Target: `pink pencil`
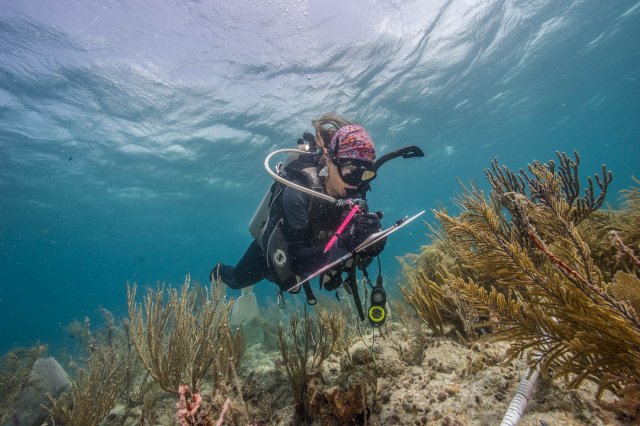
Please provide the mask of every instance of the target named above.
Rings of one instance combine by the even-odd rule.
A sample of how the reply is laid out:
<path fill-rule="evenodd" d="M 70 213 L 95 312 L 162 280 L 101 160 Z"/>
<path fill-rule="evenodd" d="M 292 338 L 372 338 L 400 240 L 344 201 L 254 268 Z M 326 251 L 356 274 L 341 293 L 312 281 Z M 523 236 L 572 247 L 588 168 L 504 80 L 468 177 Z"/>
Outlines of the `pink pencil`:
<path fill-rule="evenodd" d="M 323 253 L 326 253 L 333 245 L 337 241 L 338 237 L 344 230 L 353 217 L 359 210 L 358 204 L 355 204 L 352 209 L 349 213 L 336 232 L 331 238 L 325 248 Z"/>

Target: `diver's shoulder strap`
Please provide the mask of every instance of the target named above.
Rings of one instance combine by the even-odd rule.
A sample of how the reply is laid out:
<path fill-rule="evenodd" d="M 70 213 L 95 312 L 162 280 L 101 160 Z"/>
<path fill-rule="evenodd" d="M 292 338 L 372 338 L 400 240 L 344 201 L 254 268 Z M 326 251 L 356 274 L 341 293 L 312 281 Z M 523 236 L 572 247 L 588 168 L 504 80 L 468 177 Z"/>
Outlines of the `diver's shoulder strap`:
<path fill-rule="evenodd" d="M 324 188 L 319 173 L 319 166 L 317 157 L 301 155 L 298 159 L 291 162 L 284 167 L 284 172 L 292 177 L 297 176 L 301 177 L 304 181 L 304 186 L 318 192 L 324 193 Z"/>

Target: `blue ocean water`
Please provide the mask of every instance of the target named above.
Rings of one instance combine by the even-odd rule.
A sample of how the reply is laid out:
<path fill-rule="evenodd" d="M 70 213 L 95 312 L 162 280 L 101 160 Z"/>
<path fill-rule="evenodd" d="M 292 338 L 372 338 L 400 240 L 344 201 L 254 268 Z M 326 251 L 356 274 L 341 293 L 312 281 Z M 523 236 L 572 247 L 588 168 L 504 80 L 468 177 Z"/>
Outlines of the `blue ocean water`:
<path fill-rule="evenodd" d="M 381 154 L 409 144 L 417 144 L 427 153 L 424 159 L 395 160 L 383 166 L 369 198 L 372 207 L 386 212 L 386 225 L 403 215 L 448 204 L 459 188 L 457 179 L 483 181 L 483 171 L 494 158 L 516 170 L 532 161 L 553 159 L 556 151 L 580 151 L 583 177 L 599 172 L 602 162 L 615 173 L 608 200 L 615 207 L 619 191 L 629 186 L 638 172 L 640 130 L 640 1 L 467 0 L 345 1 L 330 0 L 212 1 L 87 1 L 2 0 L 0 8 L 0 354 L 16 345 L 30 345 L 38 341 L 56 346 L 64 340 L 63 326 L 86 316 L 99 323 L 99 306 L 126 315 L 126 282 L 152 284 L 161 280 L 178 286 L 189 272 L 194 280 L 206 282 L 210 268 L 218 261 L 235 263 L 251 240 L 246 226 L 270 181 L 261 162 L 274 149 L 291 147 L 316 116 L 332 110 L 367 126 Z M 426 226 L 416 223 L 390 240 L 381 261 L 391 287 L 399 271 L 395 256 L 417 251 L 428 242 Z M 258 290 L 260 297 L 274 296 L 275 287 L 265 281 Z"/>

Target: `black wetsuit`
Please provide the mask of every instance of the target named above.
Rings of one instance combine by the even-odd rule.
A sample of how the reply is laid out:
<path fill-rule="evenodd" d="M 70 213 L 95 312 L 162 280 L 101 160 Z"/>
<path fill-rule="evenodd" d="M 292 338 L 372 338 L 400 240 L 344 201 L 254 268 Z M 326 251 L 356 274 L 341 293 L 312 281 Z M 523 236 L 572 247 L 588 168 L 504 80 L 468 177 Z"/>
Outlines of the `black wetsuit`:
<path fill-rule="evenodd" d="M 283 231 L 288 245 L 288 252 L 292 259 L 291 263 L 294 274 L 300 277 L 306 277 L 323 265 L 343 255 L 346 251 L 340 248 L 337 243 L 328 253 L 323 254 L 324 248 L 332 234 L 337 229 L 345 208 L 340 208 L 331 203 L 287 186 L 284 190 L 282 200 L 284 223 Z M 254 240 L 236 266 L 218 265 L 221 280 L 231 288 L 240 289 L 253 285 L 265 278 L 280 285 L 275 274 L 269 268 L 268 264 L 258 240 Z M 306 187 L 307 183 L 302 178 L 292 178 L 293 182 Z M 351 198 L 362 197 L 355 190 L 348 192 L 347 197 Z"/>

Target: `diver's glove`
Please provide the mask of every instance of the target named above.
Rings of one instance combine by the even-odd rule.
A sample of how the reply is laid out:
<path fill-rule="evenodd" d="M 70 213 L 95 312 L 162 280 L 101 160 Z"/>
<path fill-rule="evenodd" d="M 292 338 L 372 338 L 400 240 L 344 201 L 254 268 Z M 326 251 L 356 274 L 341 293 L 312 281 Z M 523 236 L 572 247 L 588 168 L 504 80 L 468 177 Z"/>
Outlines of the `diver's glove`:
<path fill-rule="evenodd" d="M 357 214 L 345 233 L 341 237 L 342 248 L 349 251 L 353 251 L 373 234 L 381 230 L 381 225 L 380 220 L 382 216 L 381 212 L 372 213 Z M 365 255 L 371 257 L 377 256 L 384 248 L 384 240 L 375 244 L 365 250 L 366 253 L 361 252 L 360 255 Z"/>
<path fill-rule="evenodd" d="M 336 289 L 342 285 L 342 275 L 341 270 L 337 269 L 332 269 L 320 275 L 320 286 L 326 290 L 331 291 Z"/>
<path fill-rule="evenodd" d="M 320 275 L 320 286 L 330 291 L 335 289 L 341 286 L 343 282 L 342 277 L 342 272 L 346 269 L 353 267 L 354 258 L 349 258 L 340 264 Z M 330 263 L 348 254 L 349 252 L 341 247 L 339 242 L 330 249 L 327 256 L 327 263 Z"/>

